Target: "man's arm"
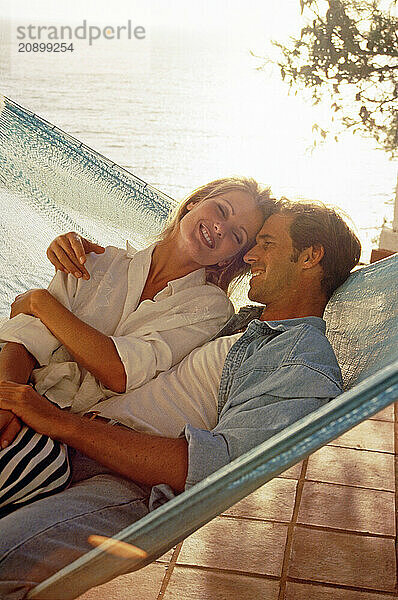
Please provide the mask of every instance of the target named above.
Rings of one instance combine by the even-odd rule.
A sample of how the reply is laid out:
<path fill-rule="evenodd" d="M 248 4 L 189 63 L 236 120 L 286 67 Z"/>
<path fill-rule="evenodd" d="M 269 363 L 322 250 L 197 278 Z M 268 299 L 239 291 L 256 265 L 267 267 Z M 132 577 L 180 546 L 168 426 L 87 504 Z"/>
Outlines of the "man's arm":
<path fill-rule="evenodd" d="M 10 342 L 6 344 L 0 353 L 0 381 L 8 380 L 23 384 L 27 382 L 36 363 L 34 357 L 22 345 Z M 5 448 L 11 443 L 18 433 L 21 427 L 19 419 L 11 412 L 7 410 L 0 410 L 0 447 Z"/>
<path fill-rule="evenodd" d="M 30 385 L 22 385 L 4 381 L 0 386 L 0 408 L 10 409 L 13 413 L 38 432 L 65 443 L 127 478 L 150 486 L 162 483 L 167 484 L 177 491 L 183 491 L 186 479 L 188 458 L 187 441 L 183 438 L 173 439 L 139 433 L 122 426 L 112 426 L 102 421 L 89 419 L 60 409 L 41 396 Z"/>
<path fill-rule="evenodd" d="M 86 418 L 67 412 L 67 418 L 60 424 L 57 439 L 81 451 L 82 453 L 108 467 L 125 477 L 134 481 L 151 486 L 162 483 L 168 484 L 171 488 L 178 492 L 182 492 L 185 488 L 188 466 L 188 445 L 185 438 L 173 439 L 136 432 L 123 426 L 112 425 L 96 420 L 90 421 Z"/>

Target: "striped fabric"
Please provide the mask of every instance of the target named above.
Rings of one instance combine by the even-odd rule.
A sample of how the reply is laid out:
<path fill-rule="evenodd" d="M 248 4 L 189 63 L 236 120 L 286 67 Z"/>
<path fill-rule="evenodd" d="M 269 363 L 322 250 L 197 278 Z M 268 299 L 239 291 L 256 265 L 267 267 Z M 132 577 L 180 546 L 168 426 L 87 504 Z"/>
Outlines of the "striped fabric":
<path fill-rule="evenodd" d="M 31 501 L 36 500 L 65 489 L 69 483 L 71 474 L 67 448 L 65 444 L 53 440 L 47 436 L 38 433 L 24 425 L 18 435 L 10 446 L 0 451 L 0 515 L 10 509 L 19 507 Z"/>

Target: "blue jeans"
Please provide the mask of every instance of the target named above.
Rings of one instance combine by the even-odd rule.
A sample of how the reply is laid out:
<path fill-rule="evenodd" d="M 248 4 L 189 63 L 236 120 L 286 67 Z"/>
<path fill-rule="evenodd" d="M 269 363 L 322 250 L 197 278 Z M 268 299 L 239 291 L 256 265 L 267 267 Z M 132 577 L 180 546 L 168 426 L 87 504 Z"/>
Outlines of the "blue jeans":
<path fill-rule="evenodd" d="M 68 489 L 53 496 L 36 501 L 11 513 L 0 520 L 0 600 L 18 600 L 24 598 L 30 589 L 92 548 L 87 540 L 89 535 L 94 534 L 112 536 L 122 529 L 149 513 L 148 504 L 150 488 L 133 482 L 123 478 L 96 462 L 72 450 L 72 484 Z"/>

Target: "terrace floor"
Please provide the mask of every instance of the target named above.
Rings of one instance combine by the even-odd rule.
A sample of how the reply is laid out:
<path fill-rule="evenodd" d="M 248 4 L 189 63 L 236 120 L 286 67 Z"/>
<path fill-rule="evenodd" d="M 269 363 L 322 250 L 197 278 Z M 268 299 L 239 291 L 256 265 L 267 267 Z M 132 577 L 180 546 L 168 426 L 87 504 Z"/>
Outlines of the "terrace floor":
<path fill-rule="evenodd" d="M 135 573 L 125 575 L 85 593 L 79 600 L 125 600 L 129 598 L 143 600 L 384 600 L 398 597 L 395 547 L 397 482 L 395 469 L 398 457 L 398 410 L 392 406 L 355 428 L 265 485 L 202 528 L 154 563 Z"/>

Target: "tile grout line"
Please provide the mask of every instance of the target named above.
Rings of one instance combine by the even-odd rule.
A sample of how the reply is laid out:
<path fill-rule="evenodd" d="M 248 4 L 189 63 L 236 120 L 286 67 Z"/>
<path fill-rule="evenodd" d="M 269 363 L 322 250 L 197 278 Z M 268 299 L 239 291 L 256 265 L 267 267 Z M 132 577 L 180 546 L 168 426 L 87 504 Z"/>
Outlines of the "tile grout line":
<path fill-rule="evenodd" d="M 221 575 L 235 575 L 240 577 L 243 576 L 248 578 L 261 580 L 274 581 L 279 582 L 280 578 L 276 575 L 266 573 L 252 572 L 244 570 L 232 569 L 220 567 L 215 567 L 187 562 L 185 563 L 179 563 L 178 568 L 182 570 L 196 570 L 204 572 L 220 574 Z"/>
<path fill-rule="evenodd" d="M 295 526 L 307 529 L 311 529 L 316 531 L 320 531 L 340 533 L 346 533 L 352 535 L 380 538 L 395 539 L 395 533 L 389 533 L 369 531 L 365 531 L 353 529 L 349 529 L 340 527 L 335 527 L 324 525 L 319 525 L 312 523 L 297 522 Z M 226 515 L 222 514 L 218 517 L 221 519 L 236 521 L 241 521 L 254 523 L 273 524 L 289 525 L 290 521 L 277 519 L 254 517 L 242 515 Z M 306 479 L 305 482 L 313 483 Z M 394 494 L 394 492 L 385 492 L 387 493 Z M 358 488 L 362 490 L 367 488 Z"/>
<path fill-rule="evenodd" d="M 335 583 L 331 582 L 318 581 L 314 580 L 302 579 L 298 577 L 288 577 L 288 581 L 290 582 L 307 585 L 311 586 L 315 588 L 322 588 L 335 589 L 343 591 L 355 591 L 370 594 L 376 598 L 380 595 L 384 599 L 385 597 L 397 599 L 397 595 L 395 591 L 380 590 L 366 587 Z"/>
<path fill-rule="evenodd" d="M 344 445 L 332 443 L 328 443 L 323 446 L 323 448 L 338 448 L 358 451 L 361 452 L 377 453 L 379 454 L 394 455 L 394 451 L 384 450 L 383 449 L 365 448 L 356 447 L 352 445 Z"/>
<path fill-rule="evenodd" d="M 284 600 L 289 566 L 293 540 L 294 529 L 297 522 L 300 503 L 301 501 L 308 463 L 308 458 L 303 461 L 303 463 L 299 479 L 298 479 L 293 510 L 292 517 L 287 530 L 287 535 L 280 579 L 280 584 L 278 600 Z"/>
<path fill-rule="evenodd" d="M 314 531 L 329 533 L 340 533 L 360 537 L 368 537 L 378 539 L 386 539 L 395 540 L 395 535 L 390 534 L 380 533 L 361 531 L 343 528 L 331 527 L 325 526 L 321 526 L 299 522 L 295 525 L 302 529 L 308 529 Z"/>
<path fill-rule="evenodd" d="M 340 448 L 354 450 L 363 451 L 367 452 L 378 453 L 390 455 L 394 455 L 394 450 L 385 450 L 378 448 L 379 449 L 371 448 L 364 448 L 356 447 L 353 445 L 345 445 L 332 443 L 328 443 L 323 447 Z"/>
<path fill-rule="evenodd" d="M 373 487 L 362 485 L 357 484 L 357 485 L 343 482 L 329 481 L 317 479 L 314 479 L 306 477 L 306 481 L 314 483 L 320 483 L 329 485 L 346 487 L 351 488 L 366 489 L 374 491 L 386 492 L 387 493 L 395 494 L 395 485 L 394 489 L 388 489 L 377 487 Z M 279 476 L 274 479 L 288 480 L 293 481 L 298 481 L 299 478 L 289 477 L 290 478 L 284 477 Z M 394 456 L 394 453 L 391 454 Z"/>
<path fill-rule="evenodd" d="M 307 478 L 306 476 L 306 481 L 313 483 L 319 483 L 324 484 L 357 489 L 374 491 L 379 492 L 383 492 L 391 494 L 395 494 L 395 484 L 393 489 L 389 489 L 378 487 L 371 487 L 363 485 L 359 485 L 349 484 L 344 482 L 328 481 L 319 479 Z"/>
<path fill-rule="evenodd" d="M 180 552 L 184 541 L 180 541 L 177 545 L 167 566 L 167 569 L 163 579 L 159 593 L 156 598 L 156 600 L 162 600 L 166 591 L 167 587 L 169 583 Z"/>

